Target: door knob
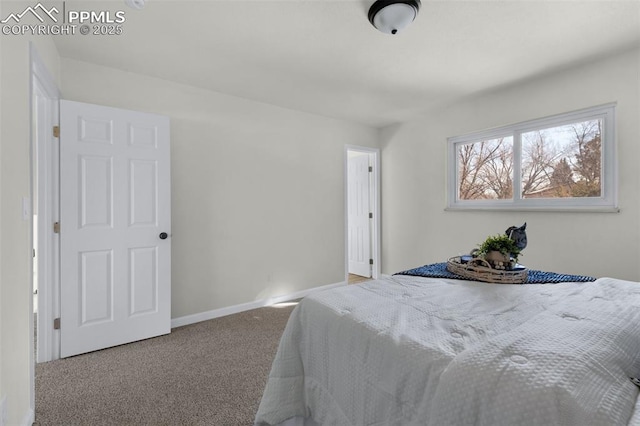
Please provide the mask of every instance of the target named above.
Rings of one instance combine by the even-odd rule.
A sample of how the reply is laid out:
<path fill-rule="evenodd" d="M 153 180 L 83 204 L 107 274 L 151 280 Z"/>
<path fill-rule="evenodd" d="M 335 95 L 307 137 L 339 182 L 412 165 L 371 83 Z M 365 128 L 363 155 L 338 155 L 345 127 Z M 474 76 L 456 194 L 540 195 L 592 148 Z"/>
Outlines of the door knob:
<path fill-rule="evenodd" d="M 163 232 L 159 234 L 159 238 L 163 240 L 167 238 L 168 236 L 169 235 L 165 232 Z"/>

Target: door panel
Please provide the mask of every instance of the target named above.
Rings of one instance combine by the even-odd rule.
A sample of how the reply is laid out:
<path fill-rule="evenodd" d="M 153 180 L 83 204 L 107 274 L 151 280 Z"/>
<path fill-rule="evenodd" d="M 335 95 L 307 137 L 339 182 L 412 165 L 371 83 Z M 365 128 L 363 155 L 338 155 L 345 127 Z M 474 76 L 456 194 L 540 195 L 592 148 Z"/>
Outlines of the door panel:
<path fill-rule="evenodd" d="M 147 247 L 143 248 L 129 248 L 130 260 L 129 264 L 130 270 L 129 288 L 131 300 L 131 310 L 130 315 L 138 315 L 156 311 L 157 309 L 157 298 L 158 282 L 156 273 L 157 269 L 157 247 Z"/>
<path fill-rule="evenodd" d="M 61 356 L 65 357 L 156 336 L 170 332 L 170 238 L 159 239 L 160 232 L 170 234 L 170 192 L 169 119 L 162 116 L 61 100 L 61 173 Z"/>
<path fill-rule="evenodd" d="M 99 227 L 112 228 L 112 217 L 113 195 L 112 180 L 113 170 L 112 157 L 95 157 L 78 155 L 80 172 L 79 181 L 80 196 L 79 203 L 81 215 L 80 228 L 95 227 Z"/>
<path fill-rule="evenodd" d="M 113 264 L 113 254 L 112 250 L 83 252 L 79 253 L 80 257 L 80 290 L 81 326 L 93 323 L 109 321 L 113 321 L 113 301 L 111 296 L 113 292 L 113 276 L 112 272 Z"/>
<path fill-rule="evenodd" d="M 129 226 L 157 226 L 157 161 L 135 160 L 131 160 L 129 164 L 131 180 L 130 185 L 130 197 L 129 204 L 130 208 L 129 217 Z"/>

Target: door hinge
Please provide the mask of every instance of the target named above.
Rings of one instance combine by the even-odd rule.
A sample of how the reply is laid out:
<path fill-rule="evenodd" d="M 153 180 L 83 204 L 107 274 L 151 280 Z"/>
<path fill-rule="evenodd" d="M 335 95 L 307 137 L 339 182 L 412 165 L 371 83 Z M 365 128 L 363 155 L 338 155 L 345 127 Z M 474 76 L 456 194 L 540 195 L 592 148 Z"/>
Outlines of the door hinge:
<path fill-rule="evenodd" d="M 53 225 L 53 232 L 59 234 L 60 232 L 60 224 L 59 222 L 55 222 Z"/>
<path fill-rule="evenodd" d="M 59 318 L 55 318 L 53 324 L 54 329 L 57 330 L 61 328 L 61 319 Z"/>
<path fill-rule="evenodd" d="M 371 211 L 369 214 L 369 218 L 372 219 L 373 218 L 373 214 Z"/>
<path fill-rule="evenodd" d="M 373 259 L 370 259 L 369 262 L 370 265 L 373 265 L 374 263 Z"/>
<path fill-rule="evenodd" d="M 60 136 L 60 127 L 58 126 L 53 126 L 53 135 L 55 138 L 59 138 Z"/>
<path fill-rule="evenodd" d="M 372 172 L 373 171 L 373 167 L 371 166 L 369 166 L 368 169 L 369 172 Z"/>

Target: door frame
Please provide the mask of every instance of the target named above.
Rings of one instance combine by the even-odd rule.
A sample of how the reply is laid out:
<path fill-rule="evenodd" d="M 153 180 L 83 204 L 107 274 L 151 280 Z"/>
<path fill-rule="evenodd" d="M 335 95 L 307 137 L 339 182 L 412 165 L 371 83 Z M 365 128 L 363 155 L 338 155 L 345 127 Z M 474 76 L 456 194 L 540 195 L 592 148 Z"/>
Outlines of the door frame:
<path fill-rule="evenodd" d="M 38 236 L 36 257 L 38 267 L 37 280 L 38 293 L 37 298 L 38 317 L 37 328 L 37 352 L 34 358 L 38 363 L 59 359 L 59 331 L 53 329 L 53 319 L 59 317 L 59 237 L 53 231 L 53 223 L 59 220 L 59 164 L 57 160 L 59 153 L 59 139 L 53 136 L 53 126 L 59 126 L 59 108 L 60 92 L 54 80 L 32 43 L 30 47 L 31 69 L 30 91 L 31 127 L 31 205 L 36 206 L 39 213 L 35 225 L 36 235 L 32 235 L 32 245 Z M 49 116 L 41 117 L 34 113 L 36 84 L 47 95 Z M 50 136 L 38 141 L 36 129 L 41 128 L 41 134 Z M 31 343 L 31 352 L 35 346 Z"/>
<path fill-rule="evenodd" d="M 368 154 L 372 165 L 372 171 L 370 177 L 370 192 L 371 196 L 370 201 L 372 208 L 373 217 L 370 223 L 371 240 L 371 258 L 373 259 L 372 272 L 372 278 L 376 279 L 380 276 L 381 272 L 380 239 L 381 232 L 380 207 L 380 149 L 354 145 L 345 145 L 344 150 L 344 239 L 345 261 L 345 283 L 348 283 L 349 272 L 348 245 L 348 158 L 349 152 L 356 152 Z"/>
<path fill-rule="evenodd" d="M 35 363 L 53 360 L 59 358 L 59 334 L 53 328 L 53 319 L 60 313 L 57 301 L 59 297 L 59 273 L 57 260 L 59 239 L 53 232 L 53 223 L 59 219 L 57 197 L 59 185 L 57 178 L 59 165 L 56 160 L 59 147 L 58 140 L 53 135 L 53 126 L 60 125 L 58 112 L 60 92 L 54 79 L 41 58 L 34 44 L 30 41 L 29 46 L 30 68 L 29 91 L 30 129 L 29 133 L 30 145 L 30 207 L 29 229 L 30 247 L 37 257 L 37 297 L 38 319 L 36 336 L 38 349 L 36 354 L 34 338 L 34 315 L 33 288 L 34 284 L 33 257 L 31 259 L 31 278 L 29 282 L 29 297 L 30 315 L 29 323 L 30 401 L 30 425 L 35 415 Z M 35 113 L 36 86 L 46 96 L 48 113 L 44 118 Z M 34 221 L 35 205 L 40 213 Z M 42 140 L 38 138 L 38 133 L 49 136 Z M 35 252 L 34 243 L 38 236 L 37 252 Z M 47 175 L 52 179 L 41 179 Z M 37 132 L 38 127 L 42 132 Z"/>

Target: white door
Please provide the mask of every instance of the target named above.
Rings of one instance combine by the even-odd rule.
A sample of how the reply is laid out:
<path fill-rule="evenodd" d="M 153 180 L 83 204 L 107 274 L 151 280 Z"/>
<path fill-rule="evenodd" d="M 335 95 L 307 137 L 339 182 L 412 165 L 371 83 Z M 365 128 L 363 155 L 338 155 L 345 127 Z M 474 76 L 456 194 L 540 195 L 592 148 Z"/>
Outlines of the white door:
<path fill-rule="evenodd" d="M 170 329 L 170 246 L 170 157 L 168 117 L 62 100 L 60 106 L 60 163 L 61 325 L 61 358 L 169 333 Z"/>
<path fill-rule="evenodd" d="M 369 154 L 362 155 L 348 158 L 347 169 L 348 176 L 347 180 L 348 200 L 348 247 L 349 273 L 371 278 L 370 251 L 370 215 Z"/>

